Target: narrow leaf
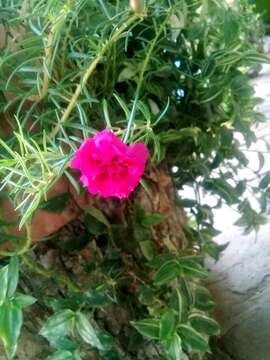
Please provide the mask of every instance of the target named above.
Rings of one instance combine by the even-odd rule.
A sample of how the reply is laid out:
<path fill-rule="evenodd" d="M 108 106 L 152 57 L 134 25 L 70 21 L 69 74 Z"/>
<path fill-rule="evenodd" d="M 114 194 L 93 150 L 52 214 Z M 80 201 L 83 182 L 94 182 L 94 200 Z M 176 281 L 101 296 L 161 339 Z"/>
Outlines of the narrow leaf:
<path fill-rule="evenodd" d="M 0 268 L 0 306 L 2 305 L 5 300 L 8 288 L 8 266 L 7 266 Z"/>
<path fill-rule="evenodd" d="M 89 214 L 95 218 L 100 222 L 107 226 L 109 228 L 110 228 L 110 224 L 104 214 L 97 208 L 91 205 L 88 205 L 84 207 L 85 212 Z"/>
<path fill-rule="evenodd" d="M 261 180 L 259 184 L 259 187 L 262 189 L 264 189 L 268 187 L 270 183 L 270 171 L 268 171 Z"/>
<path fill-rule="evenodd" d="M 11 257 L 10 262 L 8 268 L 8 286 L 7 295 L 10 299 L 13 296 L 16 290 L 18 282 L 19 276 L 19 262 L 18 257 L 14 257 Z"/>

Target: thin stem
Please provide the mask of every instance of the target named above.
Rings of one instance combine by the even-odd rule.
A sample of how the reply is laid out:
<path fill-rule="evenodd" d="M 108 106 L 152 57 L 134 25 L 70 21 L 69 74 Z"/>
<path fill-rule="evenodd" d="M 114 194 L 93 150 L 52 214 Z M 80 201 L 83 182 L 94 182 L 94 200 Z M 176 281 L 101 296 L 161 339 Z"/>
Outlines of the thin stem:
<path fill-rule="evenodd" d="M 91 62 L 83 76 L 81 82 L 77 86 L 76 90 L 71 99 L 68 106 L 64 112 L 60 120 L 50 134 L 50 138 L 55 137 L 62 125 L 66 122 L 75 106 L 78 99 L 84 87 L 89 79 L 93 74 L 97 66 L 101 61 L 103 57 L 114 42 L 118 41 L 124 31 L 134 22 L 139 19 L 141 22 L 142 15 L 134 14 L 124 23 L 118 28 L 115 31 L 111 38 L 106 42 L 104 44 L 99 52 L 93 61 Z"/>
<path fill-rule="evenodd" d="M 110 21 L 111 17 L 105 5 L 103 0 L 98 0 L 100 4 L 100 6 L 101 6 L 104 13 Z"/>
<path fill-rule="evenodd" d="M 54 38 L 54 33 L 51 31 L 48 36 L 48 41 L 46 46 L 45 47 L 45 51 L 44 68 L 44 72 L 43 87 L 40 95 L 39 100 L 40 101 L 46 96 L 49 88 L 49 74 L 51 63 L 52 57 L 52 53 Z M 45 68 L 46 66 L 46 70 Z"/>

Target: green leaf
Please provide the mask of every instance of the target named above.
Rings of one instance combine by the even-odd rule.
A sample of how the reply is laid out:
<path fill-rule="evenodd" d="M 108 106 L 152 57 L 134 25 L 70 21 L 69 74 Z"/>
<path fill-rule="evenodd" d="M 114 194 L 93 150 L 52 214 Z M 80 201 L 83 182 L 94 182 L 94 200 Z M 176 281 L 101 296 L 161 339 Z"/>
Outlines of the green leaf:
<path fill-rule="evenodd" d="M 46 358 L 46 360 L 73 360 L 73 356 L 71 352 L 63 350 L 60 350 L 51 355 Z"/>
<path fill-rule="evenodd" d="M 268 171 L 263 177 L 260 182 L 259 185 L 259 186 L 261 189 L 265 189 L 269 186 L 270 182 L 270 171 Z"/>
<path fill-rule="evenodd" d="M 178 329 L 180 337 L 184 340 L 186 344 L 190 346 L 193 350 L 197 351 L 201 351 L 204 352 L 209 351 L 209 347 L 207 339 L 194 329 L 191 326 L 182 324 L 184 325 L 180 325 Z"/>
<path fill-rule="evenodd" d="M 149 240 L 145 240 L 147 241 L 140 241 L 139 244 L 142 252 L 145 258 L 149 261 L 150 261 L 154 258 L 156 251 L 155 252 L 155 247 L 153 241 Z"/>
<path fill-rule="evenodd" d="M 139 333 L 145 337 L 152 339 L 158 340 L 159 339 L 160 331 L 160 321 L 156 319 L 145 319 L 143 320 L 135 321 L 131 322 L 132 326 L 134 326 Z"/>
<path fill-rule="evenodd" d="M 187 306 L 187 302 L 184 298 L 179 290 L 180 289 L 174 289 L 173 293 L 171 298 L 170 305 L 175 311 L 178 317 L 178 323 L 181 323 L 186 316 L 188 308 Z"/>
<path fill-rule="evenodd" d="M 8 359 L 12 359 L 16 352 L 17 346 L 17 342 L 20 334 L 23 318 L 22 310 L 16 306 L 11 302 L 6 301 L 0 308 L 0 337 L 3 343 Z"/>
<path fill-rule="evenodd" d="M 81 360 L 81 358 L 78 354 L 74 355 L 71 352 L 63 350 L 58 350 L 58 351 L 46 358 L 46 360 Z"/>
<path fill-rule="evenodd" d="M 209 240 L 203 244 L 203 251 L 207 252 L 206 253 L 217 261 L 218 261 L 220 257 L 223 252 L 228 246 L 230 243 L 228 242 L 224 244 L 218 244 L 213 241 L 211 241 Z"/>
<path fill-rule="evenodd" d="M 100 330 L 97 330 L 97 335 L 101 344 L 102 344 L 103 350 L 103 352 L 107 352 L 110 351 L 115 344 L 116 340 L 116 338 L 110 335 L 106 332 L 102 330 L 98 329 Z"/>
<path fill-rule="evenodd" d="M 15 305 L 20 308 L 24 308 L 31 305 L 35 303 L 37 299 L 29 295 L 22 294 L 17 292 L 13 300 L 14 305 Z"/>
<path fill-rule="evenodd" d="M 180 286 L 180 289 L 183 299 L 185 299 L 187 308 L 189 309 L 190 307 L 194 305 L 194 294 L 192 281 L 193 279 L 189 282 L 186 278 L 182 278 Z"/>
<path fill-rule="evenodd" d="M 197 138 L 200 131 L 201 131 L 199 128 L 195 127 L 186 127 L 188 128 L 183 128 L 179 130 L 168 130 L 170 131 L 160 133 L 159 138 L 160 136 L 160 142 L 166 144 L 175 143 L 173 142 L 178 142 L 187 138 L 191 138 L 196 142 L 197 142 Z"/>
<path fill-rule="evenodd" d="M 100 290 L 90 289 L 89 291 L 85 292 L 86 299 L 85 300 L 89 306 L 94 307 L 101 307 L 110 304 L 112 304 L 114 301 L 109 295 L 107 292 L 101 289 Z"/>
<path fill-rule="evenodd" d="M 12 258 L 11 256 L 10 262 L 8 266 L 8 286 L 7 295 L 10 299 L 13 296 L 16 290 L 18 282 L 19 276 L 19 262 L 18 257 L 13 256 Z"/>
<path fill-rule="evenodd" d="M 222 26 L 223 28 L 223 32 L 224 40 L 227 46 L 229 46 L 235 39 L 238 34 L 239 28 L 240 25 L 237 17 L 234 12 L 230 9 L 225 10 L 223 13 L 224 18 Z"/>
<path fill-rule="evenodd" d="M 181 259 L 180 257 L 179 263 L 180 265 L 184 276 L 191 277 L 193 277 L 201 279 L 205 279 L 208 277 L 208 273 L 206 269 L 205 269 L 197 262 L 193 260 L 187 259 Z"/>
<path fill-rule="evenodd" d="M 260 152 L 258 152 L 259 167 L 257 171 L 259 173 L 262 169 L 263 168 L 265 163 L 265 159 L 264 155 Z"/>
<path fill-rule="evenodd" d="M 98 236 L 107 233 L 107 228 L 103 223 L 99 221 L 94 217 L 87 213 L 84 219 L 84 223 L 86 227 L 88 236 L 89 239 L 89 233 L 95 236 Z M 73 239 L 71 239 L 71 242 L 73 242 Z"/>
<path fill-rule="evenodd" d="M 174 334 L 170 339 L 166 341 L 165 346 L 166 352 L 168 356 L 168 360 L 181 360 L 182 356 L 181 357 L 182 352 L 181 339 L 178 334 Z"/>
<path fill-rule="evenodd" d="M 129 66 L 131 67 L 127 67 L 123 69 L 120 73 L 118 77 L 118 82 L 122 82 L 123 81 L 132 79 L 136 74 L 137 70 L 133 67 Z"/>
<path fill-rule="evenodd" d="M 212 297 L 208 289 L 207 289 L 203 287 L 199 286 L 195 288 L 195 307 L 200 310 L 206 311 L 210 311 L 211 310 L 215 307 L 215 303 L 212 299 Z"/>
<path fill-rule="evenodd" d="M 226 201 L 229 205 L 234 204 L 238 202 L 239 196 L 238 192 L 233 186 L 229 184 L 229 182 L 222 178 L 216 178 L 214 179 L 207 179 L 204 184 L 205 188 L 205 189 L 217 194 L 219 196 Z"/>
<path fill-rule="evenodd" d="M 79 334 L 84 341 L 94 347 L 100 350 L 104 350 L 104 346 L 103 345 L 98 337 L 97 332 L 91 324 L 85 315 L 80 312 L 76 312 L 76 328 Z"/>
<path fill-rule="evenodd" d="M 221 334 L 220 333 L 220 327 L 218 323 L 213 319 L 210 318 L 202 314 L 193 314 L 189 316 L 189 321 L 193 328 L 199 332 L 203 333 L 210 336 L 217 335 Z"/>
<path fill-rule="evenodd" d="M 172 336 L 172 335 L 174 332 L 176 324 L 175 317 L 175 312 L 173 309 L 169 309 L 167 310 L 166 310 L 161 319 L 160 324 L 160 334 L 159 336 L 160 340 L 165 340 Z"/>
<path fill-rule="evenodd" d="M 151 288 L 147 286 L 142 286 L 139 291 L 139 295 L 138 298 L 140 302 L 144 305 L 149 305 L 153 304 L 153 303 L 155 299 L 155 291 Z"/>
<path fill-rule="evenodd" d="M 59 337 L 52 339 L 50 339 L 50 345 L 51 347 L 59 350 L 63 350 L 73 352 L 78 348 L 78 344 L 71 340 L 67 337 L 63 336 L 65 337 Z"/>
<path fill-rule="evenodd" d="M 95 207 L 91 205 L 88 205 L 84 207 L 84 211 L 88 214 L 95 218 L 97 220 L 102 223 L 108 228 L 110 228 L 110 224 L 105 216 L 100 210 Z"/>
<path fill-rule="evenodd" d="M 261 63 L 264 64 L 269 64 L 270 60 L 268 56 L 254 50 L 250 50 L 250 51 L 245 52 L 242 54 L 243 58 L 244 61 L 247 62 L 257 64 Z"/>
<path fill-rule="evenodd" d="M 40 204 L 39 207 L 40 209 L 45 210 L 49 212 L 55 212 L 57 213 L 61 212 L 66 209 L 72 197 L 70 193 L 66 192 L 56 196 L 45 202 Z"/>
<path fill-rule="evenodd" d="M 8 265 L 6 266 L 1 268 L 0 271 L 0 306 L 2 305 L 6 298 L 8 287 Z"/>
<path fill-rule="evenodd" d="M 160 286 L 166 284 L 167 284 L 178 276 L 179 276 L 180 272 L 180 268 L 178 262 L 175 260 L 169 260 L 162 265 L 156 274 L 154 278 L 154 283 L 156 286 Z"/>
<path fill-rule="evenodd" d="M 51 316 L 43 326 L 40 332 L 40 334 L 46 338 L 50 341 L 50 339 L 54 340 L 56 338 L 63 337 L 67 335 L 72 331 L 74 324 L 75 314 L 72 310 L 68 309 L 67 309 L 60 311 Z"/>
<path fill-rule="evenodd" d="M 158 214 L 154 214 L 150 215 L 147 215 L 143 217 L 142 221 L 142 225 L 147 227 L 150 226 L 156 225 L 160 223 L 163 219 L 162 215 Z"/>

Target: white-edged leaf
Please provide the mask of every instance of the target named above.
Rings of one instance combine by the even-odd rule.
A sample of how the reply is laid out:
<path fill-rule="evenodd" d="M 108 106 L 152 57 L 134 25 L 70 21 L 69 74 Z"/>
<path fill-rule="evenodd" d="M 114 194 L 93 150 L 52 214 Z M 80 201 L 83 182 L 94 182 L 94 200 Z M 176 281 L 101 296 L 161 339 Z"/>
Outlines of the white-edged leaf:
<path fill-rule="evenodd" d="M 182 342 L 180 337 L 178 334 L 174 334 L 166 343 L 165 345 L 166 351 L 169 357 L 168 359 L 171 360 L 181 360 L 182 358 L 182 345 L 181 347 Z"/>
<path fill-rule="evenodd" d="M 84 341 L 89 344 L 93 347 L 98 349 L 100 350 L 104 350 L 104 347 L 101 342 L 94 327 L 91 324 L 86 316 L 80 312 L 76 312 L 76 328 L 79 334 Z"/>
<path fill-rule="evenodd" d="M 204 352 L 209 351 L 209 347 L 207 338 L 206 338 L 189 325 L 182 324 L 181 326 L 180 324 L 178 331 L 180 336 L 185 342 L 188 345 L 194 350 L 196 351 L 200 351 Z"/>
<path fill-rule="evenodd" d="M 50 317 L 49 318 L 42 328 L 40 332 L 40 334 L 46 338 L 50 341 L 50 339 L 54 339 L 58 337 L 62 337 L 68 334 L 72 331 L 74 323 L 75 315 L 73 311 L 69 309 L 65 309 L 56 313 Z"/>
<path fill-rule="evenodd" d="M 7 295 L 10 299 L 13 296 L 16 290 L 18 284 L 19 274 L 19 262 L 18 257 L 14 256 L 12 257 L 11 258 L 8 267 L 8 284 Z"/>
<path fill-rule="evenodd" d="M 3 267 L 0 270 L 0 306 L 2 305 L 6 298 L 8 286 L 8 265 Z"/>
<path fill-rule="evenodd" d="M 152 339 L 159 339 L 160 327 L 160 320 L 154 319 L 143 319 L 145 320 L 141 320 L 135 321 L 131 323 L 136 329 L 139 333 L 145 337 Z"/>
<path fill-rule="evenodd" d="M 162 265 L 156 274 L 154 278 L 154 281 L 155 285 L 160 286 L 166 284 L 177 277 L 179 275 L 180 271 L 179 265 L 177 261 L 175 260 L 169 260 Z"/>
<path fill-rule="evenodd" d="M 110 228 L 110 224 L 109 222 L 103 213 L 97 208 L 91 205 L 87 205 L 84 207 L 84 211 L 89 214 L 97 220 L 102 223 L 107 227 Z"/>
<path fill-rule="evenodd" d="M 32 297 L 32 296 L 19 293 L 16 293 L 16 294 L 13 300 L 14 304 L 17 304 L 15 305 L 21 308 L 24 308 L 33 304 L 36 302 L 36 298 Z"/>
<path fill-rule="evenodd" d="M 189 318 L 189 322 L 190 322 L 193 328 L 199 332 L 206 334 L 210 336 L 219 335 L 220 333 L 220 327 L 219 325 L 214 319 L 210 318 L 203 314 L 191 314 Z"/>
<path fill-rule="evenodd" d="M 17 307 L 11 302 L 6 301 L 0 308 L 0 338 L 2 341 L 8 359 L 12 359 L 16 352 L 17 347 L 17 343 L 21 330 L 22 323 L 23 319 L 23 314 L 21 309 Z"/>
<path fill-rule="evenodd" d="M 169 309 L 166 310 L 161 319 L 160 324 L 160 334 L 159 336 L 160 340 L 165 340 L 172 336 L 172 335 L 174 332 L 176 324 L 175 318 L 176 318 L 174 310 L 169 308 Z"/>

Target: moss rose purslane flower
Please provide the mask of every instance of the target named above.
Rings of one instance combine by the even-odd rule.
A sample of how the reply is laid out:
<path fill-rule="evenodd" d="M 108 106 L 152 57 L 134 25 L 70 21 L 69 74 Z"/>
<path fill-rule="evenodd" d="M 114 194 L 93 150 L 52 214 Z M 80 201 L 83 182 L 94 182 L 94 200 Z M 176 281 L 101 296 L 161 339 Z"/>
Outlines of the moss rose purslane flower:
<path fill-rule="evenodd" d="M 141 178 L 144 171 L 148 156 L 148 151 L 145 145 L 141 143 L 134 144 L 129 146 L 122 142 L 111 130 L 104 130 L 85 140 L 75 154 L 71 164 L 71 168 L 80 170 L 81 174 L 80 180 L 87 187 L 89 192 L 94 195 L 98 194 L 104 197 L 108 197 L 127 198 L 130 194 L 137 186 Z"/>

